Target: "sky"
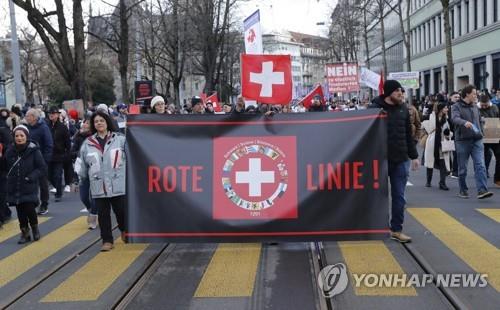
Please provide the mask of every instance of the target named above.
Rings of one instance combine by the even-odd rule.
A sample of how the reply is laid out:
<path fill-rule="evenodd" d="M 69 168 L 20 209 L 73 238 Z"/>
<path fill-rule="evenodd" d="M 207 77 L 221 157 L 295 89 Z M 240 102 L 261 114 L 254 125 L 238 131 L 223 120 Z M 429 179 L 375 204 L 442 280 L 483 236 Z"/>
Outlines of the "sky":
<path fill-rule="evenodd" d="M 309 34 L 326 36 L 329 22 L 329 18 L 337 0 L 247 0 L 240 2 L 238 11 L 236 15 L 241 20 L 248 16 L 258 9 L 260 10 L 261 24 L 264 32 L 269 32 L 275 30 L 290 30 Z M 0 36 L 2 37 L 6 35 L 10 28 L 9 7 L 7 0 L 0 0 Z M 92 1 L 94 15 L 99 9 L 104 12 L 109 10 L 109 6 L 103 3 L 99 0 L 83 0 L 84 15 L 88 13 L 89 2 Z M 29 23 L 23 10 L 16 7 L 16 20 L 19 27 L 28 27 Z M 64 6 L 71 7 L 72 0 L 63 0 Z M 37 0 L 38 3 L 53 2 L 49 1 Z M 107 2 L 113 3 L 118 1 L 108 0 Z M 324 23 L 324 25 L 317 25 L 317 23 Z"/>

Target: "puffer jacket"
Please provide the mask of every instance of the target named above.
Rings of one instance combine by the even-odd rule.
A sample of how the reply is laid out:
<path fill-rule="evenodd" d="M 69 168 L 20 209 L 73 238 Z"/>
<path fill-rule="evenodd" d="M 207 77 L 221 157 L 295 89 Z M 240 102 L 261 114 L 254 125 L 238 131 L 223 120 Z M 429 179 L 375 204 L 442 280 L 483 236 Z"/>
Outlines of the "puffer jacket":
<path fill-rule="evenodd" d="M 418 153 L 411 133 L 410 116 L 407 108 L 405 104 L 397 105 L 390 105 L 385 102 L 383 98 L 379 96 L 374 99 L 369 107 L 370 108 L 376 108 L 383 109 L 387 114 L 388 161 L 396 163 L 400 163 L 408 160 L 409 159 L 414 159 L 418 158 Z"/>
<path fill-rule="evenodd" d="M 23 150 L 19 152 L 12 143 L 5 152 L 4 164 L 4 168 L 7 172 L 7 200 L 10 205 L 18 205 L 22 203 L 38 203 L 39 179 L 42 175 L 47 175 L 47 166 L 38 146 L 36 143 L 29 141 L 27 147 Z"/>
<path fill-rule="evenodd" d="M 468 104 L 463 101 L 464 100 L 460 100 L 452 106 L 451 110 L 452 120 L 453 125 L 454 123 L 455 139 L 456 141 L 475 140 L 481 139 L 483 135 L 482 132 L 482 128 L 480 120 L 480 113 L 478 108 L 476 104 Z M 473 124 L 479 129 L 480 133 L 475 133 L 473 129 L 464 127 L 467 121 Z"/>
<path fill-rule="evenodd" d="M 80 149 L 80 154 L 75 164 L 75 170 L 80 178 L 84 179 L 88 178 L 90 182 L 90 190 L 92 198 L 106 198 L 125 195 L 126 191 L 125 185 L 126 173 L 125 136 L 117 132 L 110 132 L 107 137 L 104 149 L 103 150 L 97 139 L 97 134 L 88 137 L 83 143 Z"/>

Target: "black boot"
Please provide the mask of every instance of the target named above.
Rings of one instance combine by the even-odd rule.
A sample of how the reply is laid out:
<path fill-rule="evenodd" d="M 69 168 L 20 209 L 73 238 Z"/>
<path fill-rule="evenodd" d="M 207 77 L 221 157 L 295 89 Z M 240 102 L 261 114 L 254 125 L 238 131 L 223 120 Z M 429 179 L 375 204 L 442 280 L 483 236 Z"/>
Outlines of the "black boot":
<path fill-rule="evenodd" d="M 444 182 L 440 182 L 439 185 L 439 189 L 442 190 L 448 191 L 449 189 L 445 183 Z"/>
<path fill-rule="evenodd" d="M 433 174 L 433 170 L 429 168 L 427 168 L 426 171 L 426 182 L 425 187 L 431 187 L 432 176 Z"/>
<path fill-rule="evenodd" d="M 40 238 L 40 233 L 38 227 L 38 225 L 33 225 L 31 226 L 33 239 L 34 241 L 38 241 Z"/>
<path fill-rule="evenodd" d="M 31 241 L 30 231 L 29 227 L 25 227 L 27 228 L 21 228 L 21 234 L 20 238 L 17 243 L 20 244 L 24 244 Z"/>

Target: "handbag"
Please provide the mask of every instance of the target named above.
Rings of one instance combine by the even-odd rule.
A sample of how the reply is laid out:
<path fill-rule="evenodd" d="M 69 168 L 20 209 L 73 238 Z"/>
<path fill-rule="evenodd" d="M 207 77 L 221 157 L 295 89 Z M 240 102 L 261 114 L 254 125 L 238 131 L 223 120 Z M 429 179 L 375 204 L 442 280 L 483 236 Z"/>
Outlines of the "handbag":
<path fill-rule="evenodd" d="M 441 149 L 443 153 L 446 152 L 450 152 L 455 151 L 455 144 L 453 140 L 448 140 L 444 139 L 446 140 L 441 141 Z"/>

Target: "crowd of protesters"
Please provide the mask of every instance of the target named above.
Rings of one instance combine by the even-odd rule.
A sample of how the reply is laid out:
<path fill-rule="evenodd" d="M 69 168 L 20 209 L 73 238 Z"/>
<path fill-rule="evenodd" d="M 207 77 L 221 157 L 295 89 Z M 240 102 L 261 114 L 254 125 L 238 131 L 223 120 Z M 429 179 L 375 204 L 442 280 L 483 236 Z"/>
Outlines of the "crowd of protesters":
<path fill-rule="evenodd" d="M 0 226 L 11 218 L 10 206 L 16 207 L 21 233 L 19 244 L 40 239 L 37 216 L 49 213 L 50 192 L 54 194 L 54 202 L 61 202 L 65 193 L 78 190 L 81 201 L 85 207 L 82 211 L 88 212 L 88 229 L 100 228 L 103 243 L 101 251 L 109 251 L 114 247 L 111 226 L 111 209 L 115 213 L 123 241 L 125 241 L 125 178 L 126 174 L 125 133 L 129 107 L 122 103 L 112 107 L 102 104 L 88 107 L 87 111 L 66 110 L 55 106 L 43 109 L 35 106 L 25 109 L 15 104 L 11 110 L 0 108 Z M 412 238 L 402 233 L 405 200 L 404 192 L 407 185 L 410 163 L 415 170 L 420 162 L 426 169 L 426 187 L 432 187 L 433 169 L 439 170 L 439 189 L 448 191 L 447 178 L 457 178 L 459 182 L 459 198 L 469 198 L 466 181 L 468 160 L 472 157 L 478 198 L 483 199 L 493 195 L 487 188 L 488 167 L 494 155 L 496 164 L 493 183 L 500 187 L 499 143 L 483 143 L 485 118 L 499 118 L 500 90 L 478 92 L 474 86 L 468 85 L 458 92 L 428 96 L 410 104 L 405 96 L 405 90 L 397 81 L 389 80 L 384 84 L 384 94 L 372 100 L 353 98 L 349 100 L 333 98 L 326 101 L 320 96 L 314 96 L 311 102 L 298 102 L 288 105 L 247 104 L 242 96 L 238 97 L 235 104 L 211 102 L 195 96 L 181 106 L 177 106 L 160 96 L 154 96 L 147 106 L 142 106 L 141 113 L 164 114 L 260 114 L 271 116 L 277 113 L 329 112 L 363 110 L 369 108 L 383 109 L 388 115 L 388 154 L 392 201 L 391 238 L 401 242 L 409 242 Z M 421 153 L 419 161 L 418 148 Z"/>

